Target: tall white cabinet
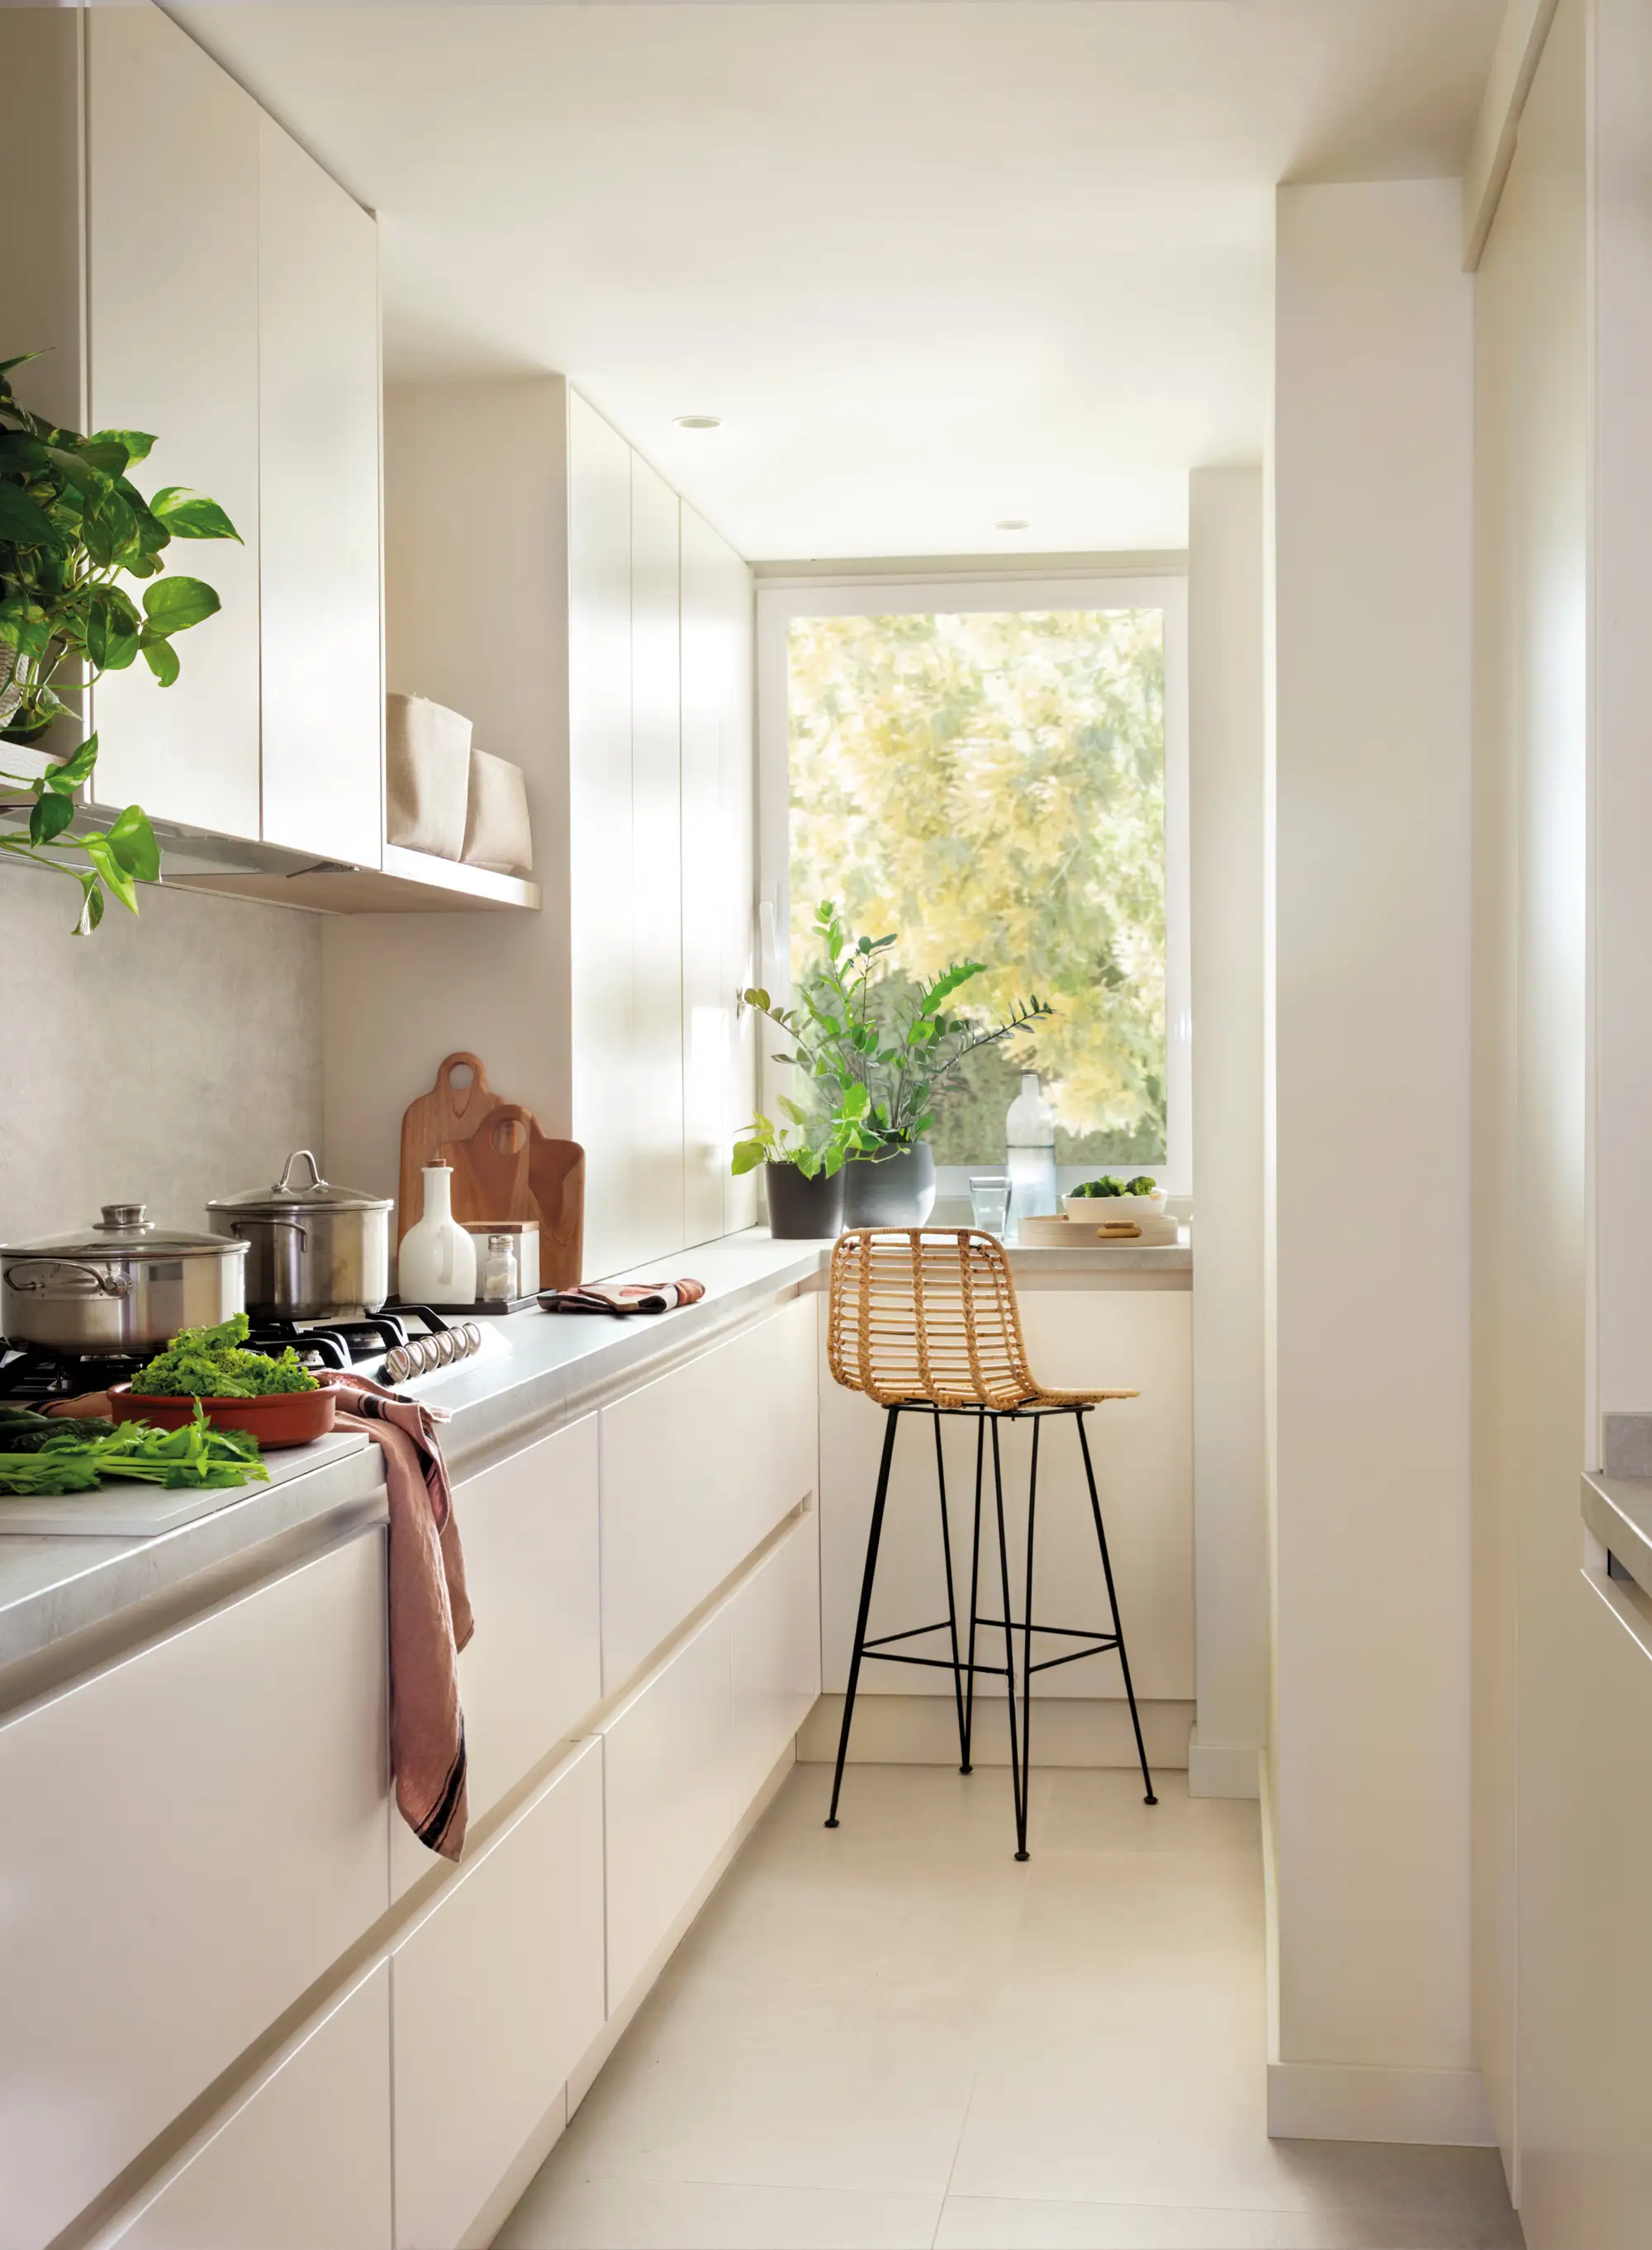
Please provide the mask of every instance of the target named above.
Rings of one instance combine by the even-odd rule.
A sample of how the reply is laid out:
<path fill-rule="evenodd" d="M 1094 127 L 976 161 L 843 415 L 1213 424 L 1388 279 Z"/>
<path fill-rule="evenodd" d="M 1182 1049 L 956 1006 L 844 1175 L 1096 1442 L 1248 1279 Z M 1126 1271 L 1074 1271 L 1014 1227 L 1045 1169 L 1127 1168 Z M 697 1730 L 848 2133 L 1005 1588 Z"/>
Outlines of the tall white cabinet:
<path fill-rule="evenodd" d="M 755 802 L 751 576 L 747 566 L 611 425 L 558 376 L 391 388 L 384 401 L 388 687 L 453 704 L 474 720 L 476 746 L 519 763 L 527 776 L 543 911 L 528 918 L 449 914 L 432 928 L 407 915 L 368 915 L 328 924 L 327 1161 L 335 1173 L 395 1194 L 399 1114 L 455 1048 L 480 1053 L 496 1086 L 585 1148 L 585 1277 L 595 1279 L 666 1259 L 753 1221 L 751 1185 L 729 1178 L 729 1148 L 755 1101 L 753 1022 L 737 996 L 752 977 Z M 473 545 L 497 559 L 485 586 L 449 568 L 455 509 Z M 356 992 L 416 988 L 419 1005 L 361 1023 Z M 511 480 L 475 480 L 477 444 L 509 447 Z"/>

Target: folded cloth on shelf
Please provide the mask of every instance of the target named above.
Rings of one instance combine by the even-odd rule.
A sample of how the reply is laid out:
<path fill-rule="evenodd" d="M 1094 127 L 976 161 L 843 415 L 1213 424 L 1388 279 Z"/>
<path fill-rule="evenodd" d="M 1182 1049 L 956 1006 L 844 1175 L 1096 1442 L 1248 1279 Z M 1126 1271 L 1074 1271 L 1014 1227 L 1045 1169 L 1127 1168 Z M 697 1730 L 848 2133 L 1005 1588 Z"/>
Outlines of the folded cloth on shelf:
<path fill-rule="evenodd" d="M 543 1310 L 556 1313 L 591 1313 L 626 1315 L 634 1314 L 656 1314 L 698 1301 L 706 1294 L 703 1283 L 686 1278 L 676 1281 L 625 1285 L 603 1283 L 581 1285 L 578 1288 L 541 1291 L 538 1301 Z"/>
<path fill-rule="evenodd" d="M 452 1418 L 446 1411 L 402 1398 L 357 1374 L 329 1370 L 320 1378 L 340 1393 L 338 1424 L 363 1431 L 382 1449 L 389 1507 L 390 1738 L 397 1806 L 422 1844 L 451 1860 L 460 1857 L 467 1822 L 467 1753 L 456 1660 L 473 1633 L 460 1541 L 436 1425 Z"/>

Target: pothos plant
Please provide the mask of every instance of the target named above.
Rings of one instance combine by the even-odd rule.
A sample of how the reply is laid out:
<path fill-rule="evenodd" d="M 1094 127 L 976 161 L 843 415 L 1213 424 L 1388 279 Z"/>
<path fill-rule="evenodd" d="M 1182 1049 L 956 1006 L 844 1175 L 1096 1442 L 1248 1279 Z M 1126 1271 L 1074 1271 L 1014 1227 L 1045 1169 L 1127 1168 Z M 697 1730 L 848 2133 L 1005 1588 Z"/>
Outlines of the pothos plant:
<path fill-rule="evenodd" d="M 855 1100 L 856 1153 L 888 1156 L 918 1142 L 933 1126 L 958 1067 L 969 1055 L 1054 1015 L 1053 1008 L 1038 997 L 1014 1001 L 1006 1019 L 992 1024 L 947 1011 L 946 1002 L 986 967 L 975 960 L 954 963 L 930 983 L 915 984 L 889 974 L 896 933 L 875 938 L 850 934 L 832 901 L 819 905 L 812 927 L 826 957 L 800 977 L 795 1006 L 777 1006 L 764 988 L 749 988 L 743 997 L 788 1035 L 792 1049 L 773 1058 L 803 1071 L 825 1115 L 836 1117 L 848 1101 Z"/>
<path fill-rule="evenodd" d="M 35 416 L 17 399 L 9 376 L 33 354 L 0 362 L 0 742 L 34 744 L 70 709 L 54 685 L 70 666 L 77 689 L 142 659 L 163 688 L 179 677 L 174 637 L 218 611 L 218 593 L 198 578 L 166 574 L 164 552 L 173 540 L 232 540 L 240 537 L 218 502 L 182 487 L 168 487 L 146 500 L 127 473 L 148 456 L 155 438 L 135 431 L 104 430 L 88 438 Z M 0 769 L 0 790 L 31 800 L 26 830 L 0 829 L 0 852 L 70 875 L 80 887 L 83 901 L 75 935 L 88 934 L 102 919 L 105 890 L 136 913 L 136 884 L 157 880 L 161 859 L 150 824 L 141 806 L 127 806 L 107 828 L 76 830 L 74 793 L 92 775 L 99 752 L 95 732 L 34 779 Z M 141 611 L 120 580 L 144 581 Z"/>
<path fill-rule="evenodd" d="M 780 1126 L 761 1113 L 734 1146 L 731 1170 L 739 1177 L 764 1163 L 790 1164 L 806 1178 L 833 1177 L 850 1156 L 876 1149 L 876 1137 L 865 1125 L 870 1101 L 863 1086 L 844 1090 L 828 1115 L 812 1115 L 789 1097 L 780 1096 L 777 1105 L 790 1122 Z"/>

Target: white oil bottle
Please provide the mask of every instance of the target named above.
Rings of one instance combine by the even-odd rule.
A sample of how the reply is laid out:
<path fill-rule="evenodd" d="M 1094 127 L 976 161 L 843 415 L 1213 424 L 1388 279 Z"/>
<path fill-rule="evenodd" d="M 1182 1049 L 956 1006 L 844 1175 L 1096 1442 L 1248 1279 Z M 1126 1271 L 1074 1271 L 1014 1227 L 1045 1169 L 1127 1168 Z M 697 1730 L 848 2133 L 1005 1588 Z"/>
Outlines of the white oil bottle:
<path fill-rule="evenodd" d="M 397 1293 L 404 1302 L 435 1306 L 473 1305 L 477 1297 L 476 1248 L 473 1239 L 453 1218 L 452 1209 L 453 1167 L 438 1163 L 423 1167 L 424 1214 L 402 1239 L 397 1263 Z"/>

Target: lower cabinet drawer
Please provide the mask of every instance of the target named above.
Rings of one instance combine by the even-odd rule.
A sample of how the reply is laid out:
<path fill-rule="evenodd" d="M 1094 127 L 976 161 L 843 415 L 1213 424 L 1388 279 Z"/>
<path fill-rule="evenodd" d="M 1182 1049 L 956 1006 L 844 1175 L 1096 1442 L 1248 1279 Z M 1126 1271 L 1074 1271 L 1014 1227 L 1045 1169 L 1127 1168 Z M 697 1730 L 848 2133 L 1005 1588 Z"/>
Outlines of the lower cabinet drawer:
<path fill-rule="evenodd" d="M 0 1723 L 0 2247 L 38 2250 L 338 1958 L 388 1905 L 384 1532 L 365 1533 Z"/>
<path fill-rule="evenodd" d="M 731 1691 L 729 1826 L 735 1826 L 803 1723 L 820 1693 L 819 1515 L 812 1511 L 802 1515 L 730 1602 Z"/>
<path fill-rule="evenodd" d="M 156 2185 L 98 2238 L 97 2250 L 391 2250 L 391 2191 L 389 1964 L 383 1962 L 287 2047 L 245 2098 L 207 2129 Z"/>
<path fill-rule="evenodd" d="M 605 1729 L 608 2012 L 614 2013 L 727 1839 L 730 1823 L 730 1621 L 727 1605 L 714 1613 L 638 1694 L 622 1708 Z"/>
<path fill-rule="evenodd" d="M 469 1817 L 473 1824 L 582 1723 L 600 1696 L 597 1418 L 592 1414 L 460 1484 L 453 1496 L 476 1630 L 460 1661 L 460 1685 L 467 1747 Z M 437 1862 L 398 1819 L 392 1828 L 392 1882 L 398 1897 Z"/>
<path fill-rule="evenodd" d="M 391 1957 L 397 2250 L 447 2250 L 459 2241 L 522 2150 L 604 2021 L 602 1744 L 593 1737 L 538 1791 L 403 1938 Z"/>

